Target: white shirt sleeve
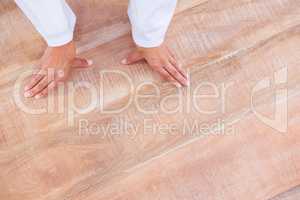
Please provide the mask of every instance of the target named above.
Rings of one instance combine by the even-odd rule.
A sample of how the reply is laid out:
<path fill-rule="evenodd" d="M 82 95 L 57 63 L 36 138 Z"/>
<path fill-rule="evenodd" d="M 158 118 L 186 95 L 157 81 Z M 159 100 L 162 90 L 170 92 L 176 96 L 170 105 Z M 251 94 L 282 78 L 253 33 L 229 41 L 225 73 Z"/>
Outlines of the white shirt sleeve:
<path fill-rule="evenodd" d="M 37 30 L 43 37 L 45 39 L 49 46 L 59 46 L 69 43 L 73 38 L 73 34 L 76 21 L 76 17 L 75 15 L 67 3 L 63 0 L 15 0 L 17 4 L 21 9 L 24 13 L 30 20 Z"/>
<path fill-rule="evenodd" d="M 131 0 L 129 4 L 128 13 L 131 22 L 132 28 L 132 35 L 135 42 L 138 46 L 145 47 L 147 48 L 160 46 L 163 42 L 169 25 L 176 8 L 177 0 Z"/>

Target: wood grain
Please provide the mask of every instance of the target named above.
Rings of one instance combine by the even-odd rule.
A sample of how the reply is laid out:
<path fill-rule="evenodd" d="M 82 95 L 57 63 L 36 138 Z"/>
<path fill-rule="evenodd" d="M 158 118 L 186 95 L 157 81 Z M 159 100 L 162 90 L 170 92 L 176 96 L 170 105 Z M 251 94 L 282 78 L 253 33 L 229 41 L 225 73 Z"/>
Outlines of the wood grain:
<path fill-rule="evenodd" d="M 76 33 L 76 39 L 81 56 L 93 59 L 95 64 L 94 68 L 74 73 L 69 83 L 78 84 L 81 80 L 90 83 L 99 91 L 102 87 L 106 90 L 101 96 L 104 102 L 99 102 L 96 109 L 86 114 L 74 113 L 74 124 L 70 126 L 70 94 L 66 90 L 64 96 L 52 95 L 55 99 L 65 101 L 63 112 L 53 111 L 37 115 L 27 114 L 17 106 L 14 97 L 15 84 L 19 76 L 33 66 L 43 51 L 45 44 L 29 23 L 11 1 L 5 0 L 0 3 L 0 40 L 1 45 L 0 92 L 1 103 L 0 122 L 0 199 L 14 200 L 23 199 L 44 199 L 48 200 L 73 199 L 79 200 L 100 199 L 163 199 L 221 199 L 265 200 L 271 198 L 300 184 L 300 176 L 299 97 L 300 15 L 300 2 L 296 0 L 256 0 L 252 1 L 240 0 L 180 1 L 177 14 L 173 21 L 166 41 L 189 72 L 192 85 L 187 89 L 178 90 L 166 83 L 150 70 L 145 63 L 139 63 L 128 68 L 120 65 L 120 60 L 134 47 L 129 33 L 130 29 L 126 15 L 126 1 L 119 0 L 107 1 L 69 1 L 79 17 Z M 138 93 L 130 91 L 127 80 L 115 74 L 102 77 L 99 74 L 105 70 L 116 70 L 121 71 L 130 76 L 135 89 L 146 81 L 157 84 L 161 93 L 159 97 L 140 100 L 139 105 L 144 109 L 155 109 L 156 113 L 151 114 L 141 113 L 136 104 L 131 104 L 124 111 L 114 114 L 104 113 L 103 110 L 115 109 L 125 104 L 140 93 L 151 94 L 155 92 L 151 86 L 143 87 Z M 253 111 L 252 104 L 254 109 L 271 118 L 275 107 L 283 102 L 288 104 L 288 120 L 287 133 L 281 133 L 262 122 Z M 186 106 L 192 99 L 188 91 L 195 91 L 204 81 L 219 89 L 225 86 L 224 101 L 219 98 L 208 98 L 196 99 L 195 104 L 202 109 L 216 111 L 210 114 L 198 112 L 194 106 L 189 111 Z M 118 130 L 113 134 L 93 129 L 84 132 L 80 126 L 83 119 L 96 127 L 108 127 L 126 122 L 132 124 L 133 128 Z M 273 85 L 254 94 L 253 89 L 263 80 L 276 80 L 276 73 L 287 68 L 287 82 L 279 86 Z M 174 98 L 164 104 L 163 99 L 176 94 L 183 98 L 184 111 L 168 114 L 162 110 L 161 106 L 176 107 L 179 102 Z M 88 90 L 81 89 L 74 95 L 77 105 L 85 105 L 89 100 Z M 145 121 L 150 121 L 151 125 L 177 125 L 169 132 L 145 129 Z M 24 100 L 27 106 L 35 109 L 47 106 L 47 100 Z M 210 129 L 204 131 L 183 129 L 185 124 L 196 122 Z M 288 96 L 280 101 L 275 101 L 274 94 L 280 89 L 288 89 Z M 203 87 L 201 92 L 209 95 L 212 91 L 210 87 Z M 221 121 L 225 126 L 218 130 L 215 126 Z M 251 103 L 251 95 L 255 99 Z"/>
<path fill-rule="evenodd" d="M 277 196 L 273 199 L 271 200 L 292 200 L 299 199 L 300 197 L 300 189 L 299 187 L 295 187 L 297 188 L 294 188 L 282 194 Z"/>

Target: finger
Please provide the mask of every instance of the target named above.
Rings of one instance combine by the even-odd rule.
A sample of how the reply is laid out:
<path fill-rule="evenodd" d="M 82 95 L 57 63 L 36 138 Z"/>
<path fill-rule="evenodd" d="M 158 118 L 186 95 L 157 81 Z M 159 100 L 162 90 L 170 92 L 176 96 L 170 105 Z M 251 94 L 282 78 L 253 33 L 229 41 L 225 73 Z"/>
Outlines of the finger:
<path fill-rule="evenodd" d="M 176 67 L 174 67 L 171 63 L 167 63 L 165 67 L 164 67 L 168 73 L 182 85 L 184 86 L 188 86 L 189 84 L 187 78 L 186 78 L 178 71 Z"/>
<path fill-rule="evenodd" d="M 65 73 L 63 69 L 58 69 L 57 71 L 56 69 L 55 76 L 55 80 L 63 80 L 65 76 Z"/>
<path fill-rule="evenodd" d="M 72 63 L 71 66 L 77 68 L 84 68 L 89 67 L 93 65 L 93 61 L 91 60 L 86 59 L 82 58 L 75 58 Z"/>
<path fill-rule="evenodd" d="M 157 72 L 166 80 L 170 82 L 175 85 L 175 86 L 179 88 L 183 86 L 175 79 L 163 68 Z"/>
<path fill-rule="evenodd" d="M 41 81 L 36 84 L 33 88 L 29 90 L 24 94 L 26 98 L 27 97 L 33 97 L 38 94 L 44 89 L 45 89 L 51 80 L 50 81 L 46 75 Z"/>
<path fill-rule="evenodd" d="M 181 75 L 185 77 L 187 79 L 188 78 L 186 73 L 182 68 L 180 64 L 178 63 L 176 59 L 170 58 L 169 57 L 169 62 L 175 67 L 177 71 L 181 73 Z"/>
<path fill-rule="evenodd" d="M 39 70 L 38 72 L 33 74 L 30 81 L 25 87 L 25 91 L 27 91 L 31 89 L 39 82 L 43 79 L 46 74 L 44 70 Z"/>
<path fill-rule="evenodd" d="M 177 87 L 181 87 L 181 83 L 180 85 L 177 80 L 172 77 L 165 69 L 163 66 L 163 64 L 157 63 L 149 62 L 150 67 L 155 71 L 159 73 L 162 77 L 163 78 L 168 81 L 172 83 Z"/>
<path fill-rule="evenodd" d="M 57 84 L 55 81 L 51 81 L 46 88 L 41 91 L 41 92 L 34 97 L 37 99 L 39 99 L 47 96 L 49 92 L 55 88 L 56 88 Z"/>
<path fill-rule="evenodd" d="M 69 73 L 68 69 L 57 69 L 55 72 L 55 79 L 53 79 L 57 82 L 63 82 L 67 80 L 68 78 Z"/>
<path fill-rule="evenodd" d="M 140 61 L 144 59 L 141 53 L 137 51 L 133 51 L 135 52 L 130 53 L 126 58 L 121 61 L 122 64 L 127 65 L 133 64 Z"/>

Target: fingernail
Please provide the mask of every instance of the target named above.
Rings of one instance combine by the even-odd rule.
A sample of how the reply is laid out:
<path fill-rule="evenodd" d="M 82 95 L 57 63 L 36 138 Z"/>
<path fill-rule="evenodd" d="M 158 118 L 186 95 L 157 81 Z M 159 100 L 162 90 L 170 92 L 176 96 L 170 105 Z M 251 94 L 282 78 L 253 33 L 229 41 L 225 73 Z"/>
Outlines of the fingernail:
<path fill-rule="evenodd" d="M 36 94 L 35 99 L 40 99 L 41 97 L 41 95 L 37 95 Z"/>
<path fill-rule="evenodd" d="M 25 86 L 24 90 L 29 90 L 31 88 L 29 86 Z"/>
<path fill-rule="evenodd" d="M 177 88 L 181 88 L 182 86 L 180 83 L 176 82 L 174 83 Z"/>
<path fill-rule="evenodd" d="M 58 72 L 57 72 L 59 77 L 64 77 L 64 71 L 62 70 L 58 70 Z"/>
<path fill-rule="evenodd" d="M 88 66 L 94 65 L 93 64 L 93 60 L 89 60 L 91 59 L 87 60 Z"/>
<path fill-rule="evenodd" d="M 125 65 L 127 64 L 127 59 L 124 59 L 120 62 Z"/>
<path fill-rule="evenodd" d="M 31 93 L 29 92 L 25 92 L 24 94 L 24 98 L 25 97 L 27 98 L 31 96 Z"/>

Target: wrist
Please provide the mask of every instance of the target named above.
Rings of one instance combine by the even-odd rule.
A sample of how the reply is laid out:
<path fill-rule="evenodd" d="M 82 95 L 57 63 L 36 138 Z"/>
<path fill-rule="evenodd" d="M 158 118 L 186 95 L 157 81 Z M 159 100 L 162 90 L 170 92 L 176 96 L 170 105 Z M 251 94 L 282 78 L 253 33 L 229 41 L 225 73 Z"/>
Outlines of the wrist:
<path fill-rule="evenodd" d="M 151 47 L 147 47 L 141 46 L 136 45 L 137 50 L 140 51 L 145 51 L 158 49 L 162 47 L 164 45 L 162 44 L 160 45 Z"/>

